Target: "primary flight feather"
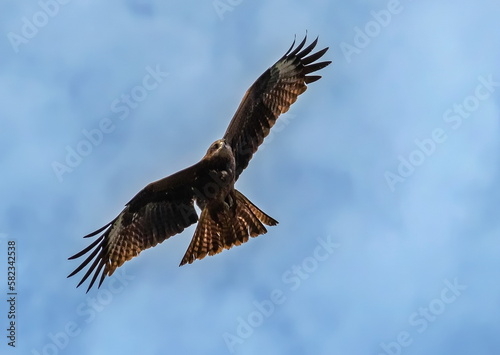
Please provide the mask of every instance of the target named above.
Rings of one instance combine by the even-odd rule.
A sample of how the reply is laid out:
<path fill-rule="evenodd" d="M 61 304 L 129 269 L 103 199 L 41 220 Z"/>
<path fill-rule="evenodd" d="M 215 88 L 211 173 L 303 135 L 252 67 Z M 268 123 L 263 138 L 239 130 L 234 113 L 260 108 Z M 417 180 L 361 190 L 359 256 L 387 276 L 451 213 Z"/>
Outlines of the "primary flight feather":
<path fill-rule="evenodd" d="M 295 41 L 286 53 L 257 79 L 246 92 L 223 137 L 212 144 L 203 158 L 197 163 L 172 175 L 149 184 L 130 200 L 117 218 L 84 238 L 93 237 L 102 233 L 93 243 L 68 259 L 75 259 L 87 255 L 85 259 L 68 277 L 72 276 L 89 266 L 77 287 L 91 276 L 87 293 L 97 280 L 99 288 L 106 276 L 111 276 L 117 268 L 146 249 L 152 247 L 198 222 L 194 235 L 180 265 L 186 264 L 243 243 L 249 239 L 267 232 L 265 225 L 274 227 L 278 222 L 258 208 L 240 192 L 234 188 L 234 184 L 274 125 L 280 114 L 287 112 L 289 108 L 306 89 L 307 85 L 322 77 L 311 74 L 329 65 L 331 61 L 316 62 L 324 55 L 328 47 L 311 54 L 317 43 L 317 38 L 305 48 L 306 38 L 294 48 Z M 202 211 L 199 219 L 194 206 L 195 202 Z"/>

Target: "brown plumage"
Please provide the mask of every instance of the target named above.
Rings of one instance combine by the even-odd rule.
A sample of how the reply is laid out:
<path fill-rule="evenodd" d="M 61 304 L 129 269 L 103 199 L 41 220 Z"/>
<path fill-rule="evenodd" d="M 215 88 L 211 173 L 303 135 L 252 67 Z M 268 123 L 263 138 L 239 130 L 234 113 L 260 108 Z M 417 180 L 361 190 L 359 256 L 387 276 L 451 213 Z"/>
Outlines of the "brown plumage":
<path fill-rule="evenodd" d="M 307 88 L 306 84 L 312 83 L 322 77 L 310 74 L 329 65 L 331 61 L 315 62 L 324 55 L 328 47 L 310 55 L 317 43 L 317 39 L 304 49 L 305 39 L 294 49 L 295 41 L 285 55 L 262 74 L 246 92 L 222 139 L 215 141 L 201 160 L 194 165 L 167 177 L 149 184 L 127 203 L 124 209 L 114 220 L 84 238 L 92 237 L 102 233 L 95 241 L 83 250 L 68 259 L 74 259 L 90 253 L 86 258 L 68 277 L 80 272 L 85 266 L 90 265 L 78 286 L 92 275 L 87 293 L 99 277 L 99 288 L 106 275 L 111 276 L 116 269 L 142 251 L 160 243 L 198 221 L 198 217 L 194 205 L 195 201 L 201 210 L 200 219 L 191 242 L 180 264 L 183 265 L 246 242 L 250 238 L 266 233 L 265 225 L 273 226 L 279 223 L 262 211 L 234 188 L 234 184 L 280 115 L 286 111 Z"/>

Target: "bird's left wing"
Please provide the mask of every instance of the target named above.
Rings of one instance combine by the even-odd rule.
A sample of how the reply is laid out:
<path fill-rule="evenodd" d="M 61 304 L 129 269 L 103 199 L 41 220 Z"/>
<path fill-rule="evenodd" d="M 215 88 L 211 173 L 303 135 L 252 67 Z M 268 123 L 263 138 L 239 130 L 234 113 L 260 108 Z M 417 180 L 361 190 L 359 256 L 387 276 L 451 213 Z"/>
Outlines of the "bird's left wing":
<path fill-rule="evenodd" d="M 180 232 L 198 220 L 198 216 L 194 207 L 194 191 L 195 190 L 202 161 L 173 175 L 149 184 L 134 197 L 114 220 L 98 230 L 84 237 L 92 237 L 103 232 L 95 241 L 83 250 L 68 259 L 75 259 L 89 253 L 87 257 L 68 277 L 74 275 L 90 264 L 88 269 L 77 287 L 79 286 L 93 273 L 87 293 L 100 275 L 98 286 L 99 288 L 106 275 L 111 276 L 115 270 L 125 262 L 136 256 L 142 251 L 155 245 Z"/>
<path fill-rule="evenodd" d="M 270 131 L 280 114 L 287 112 L 289 108 L 306 89 L 308 84 L 318 80 L 321 76 L 310 74 L 329 65 L 331 61 L 316 62 L 329 48 L 325 48 L 310 55 L 317 43 L 317 38 L 309 45 L 303 49 L 306 42 L 306 38 L 294 49 L 295 41 L 285 55 L 261 75 L 247 91 L 231 121 L 225 133 L 224 138 L 231 146 L 235 155 L 236 165 L 236 179 L 247 166 L 251 158 Z"/>

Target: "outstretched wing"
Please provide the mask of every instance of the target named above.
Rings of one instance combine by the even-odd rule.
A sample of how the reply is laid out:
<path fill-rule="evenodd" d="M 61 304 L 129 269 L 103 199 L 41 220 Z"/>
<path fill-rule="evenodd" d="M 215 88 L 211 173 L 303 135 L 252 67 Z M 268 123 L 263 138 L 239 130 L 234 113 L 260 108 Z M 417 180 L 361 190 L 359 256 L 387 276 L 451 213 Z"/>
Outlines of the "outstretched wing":
<path fill-rule="evenodd" d="M 125 262 L 136 256 L 142 251 L 155 245 L 180 232 L 198 220 L 198 216 L 194 207 L 194 191 L 203 163 L 199 163 L 168 177 L 149 184 L 134 197 L 114 220 L 100 229 L 86 236 L 91 237 L 103 232 L 96 240 L 85 249 L 68 259 L 75 259 L 89 253 L 87 257 L 68 277 L 75 275 L 85 267 L 90 265 L 77 287 L 79 286 L 93 273 L 87 293 L 100 275 L 98 287 L 100 287 L 106 275 L 111 276 L 115 270 Z"/>
<path fill-rule="evenodd" d="M 235 155 L 236 163 L 236 179 L 247 166 L 251 158 L 270 131 L 280 114 L 287 112 L 289 108 L 306 89 L 308 84 L 318 80 L 321 76 L 310 74 L 329 65 L 331 61 L 316 62 L 327 51 L 328 47 L 309 55 L 316 45 L 318 38 L 305 48 L 306 38 L 294 49 L 295 41 L 283 57 L 263 73 L 247 91 L 242 100 L 225 133 L 224 138 L 231 146 Z"/>

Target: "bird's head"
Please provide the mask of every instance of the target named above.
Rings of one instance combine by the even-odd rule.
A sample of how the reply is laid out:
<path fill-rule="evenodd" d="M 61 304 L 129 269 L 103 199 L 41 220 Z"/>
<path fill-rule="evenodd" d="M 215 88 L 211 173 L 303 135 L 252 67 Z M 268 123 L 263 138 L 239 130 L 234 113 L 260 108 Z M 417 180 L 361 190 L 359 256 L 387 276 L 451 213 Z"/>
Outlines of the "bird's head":
<path fill-rule="evenodd" d="M 229 169 L 233 171 L 235 170 L 235 158 L 231 147 L 228 142 L 224 139 L 219 139 L 210 145 L 204 158 L 204 160 L 210 161 L 213 164 L 224 167 L 224 169 Z"/>
<path fill-rule="evenodd" d="M 206 155 L 207 157 L 218 156 L 223 156 L 221 157 L 228 155 L 228 156 L 232 156 L 232 150 L 228 143 L 223 139 L 219 139 L 211 144 L 207 151 Z"/>

